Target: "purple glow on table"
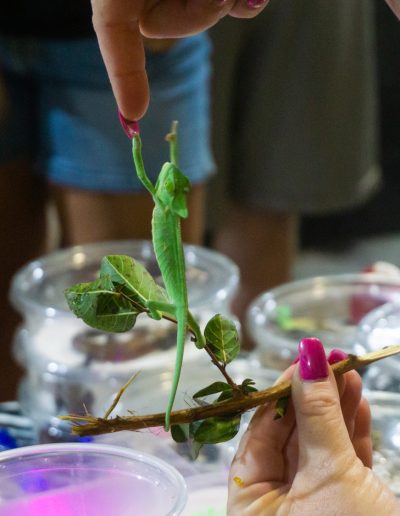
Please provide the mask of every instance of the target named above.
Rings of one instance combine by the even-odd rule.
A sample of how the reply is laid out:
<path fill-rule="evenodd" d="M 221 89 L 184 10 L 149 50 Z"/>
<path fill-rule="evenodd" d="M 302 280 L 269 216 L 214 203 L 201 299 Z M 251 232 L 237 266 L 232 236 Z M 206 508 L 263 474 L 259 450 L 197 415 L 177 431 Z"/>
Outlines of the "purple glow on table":
<path fill-rule="evenodd" d="M 182 476 L 170 465 L 154 456 L 123 447 L 92 443 L 59 443 L 44 445 L 30 446 L 0 453 L 0 516 L 164 516 L 168 514 L 180 514 L 186 502 L 187 494 L 186 485 Z"/>
<path fill-rule="evenodd" d="M 0 502 L 0 516 L 111 516 L 132 516 L 150 514 L 163 514 L 163 507 L 168 506 L 168 493 L 159 486 L 141 478 L 108 471 L 107 477 L 62 488 L 58 488 L 34 494 L 28 493 L 21 498 Z"/>

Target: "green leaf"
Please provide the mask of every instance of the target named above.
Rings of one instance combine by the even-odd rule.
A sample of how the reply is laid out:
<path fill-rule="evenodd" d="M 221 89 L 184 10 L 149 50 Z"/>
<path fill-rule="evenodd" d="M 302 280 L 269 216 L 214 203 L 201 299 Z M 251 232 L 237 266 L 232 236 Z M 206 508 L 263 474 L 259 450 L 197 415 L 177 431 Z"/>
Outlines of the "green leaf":
<path fill-rule="evenodd" d="M 243 386 L 246 385 L 246 386 L 255 385 L 255 381 L 253 379 L 247 378 L 243 380 L 242 384 Z"/>
<path fill-rule="evenodd" d="M 232 387 L 228 384 L 224 382 L 220 381 L 217 381 L 206 387 L 196 392 L 193 396 L 194 399 L 199 398 L 218 393 L 226 391 L 232 391 Z"/>
<path fill-rule="evenodd" d="M 189 424 L 176 424 L 171 426 L 171 435 L 174 441 L 178 443 L 183 443 L 188 441 L 190 436 L 190 429 Z"/>
<path fill-rule="evenodd" d="M 198 457 L 203 444 L 196 441 L 192 441 L 189 449 L 192 460 L 196 460 Z"/>
<path fill-rule="evenodd" d="M 247 378 L 248 379 L 243 380 L 241 387 L 242 392 L 246 394 L 252 392 L 257 392 L 258 390 L 255 386 L 255 381 Z"/>
<path fill-rule="evenodd" d="M 72 312 L 90 326 L 103 331 L 114 332 L 124 332 L 129 330 L 134 326 L 138 312 L 127 299 L 122 296 L 121 293 L 115 291 L 113 284 L 107 275 L 95 281 L 88 283 L 82 283 L 66 289 L 65 294 L 68 304 Z"/>
<path fill-rule="evenodd" d="M 204 335 L 208 343 L 209 347 L 219 361 L 226 365 L 233 360 L 238 354 L 240 350 L 240 343 L 237 329 L 233 321 L 225 318 L 219 314 L 216 314 L 207 324 L 204 333 Z"/>
<path fill-rule="evenodd" d="M 225 400 L 232 399 L 233 397 L 233 390 L 229 391 L 226 391 L 222 392 L 220 396 L 217 398 L 216 402 L 227 401 Z"/>
<path fill-rule="evenodd" d="M 196 442 L 203 444 L 215 444 L 227 441 L 233 438 L 239 430 L 240 426 L 240 415 L 228 418 L 224 417 L 214 417 L 203 420 L 194 433 L 194 438 Z"/>
<path fill-rule="evenodd" d="M 195 441 L 193 435 L 194 433 L 201 423 L 197 421 L 189 424 L 177 424 L 171 426 L 171 435 L 173 439 L 177 444 L 179 448 L 179 453 L 189 456 L 192 460 L 196 460 L 203 445 L 203 444 Z"/>
<path fill-rule="evenodd" d="M 103 257 L 101 263 L 100 272 L 100 276 L 109 276 L 115 287 L 135 302 L 145 309 L 147 301 L 156 301 L 165 303 L 169 303 L 169 299 L 164 289 L 157 284 L 151 275 L 142 264 L 136 261 L 131 257 L 123 255 L 111 255 Z"/>
<path fill-rule="evenodd" d="M 275 408 L 275 415 L 274 419 L 279 419 L 283 417 L 286 414 L 290 398 L 290 396 L 284 396 L 286 397 L 279 398 L 276 403 Z"/>

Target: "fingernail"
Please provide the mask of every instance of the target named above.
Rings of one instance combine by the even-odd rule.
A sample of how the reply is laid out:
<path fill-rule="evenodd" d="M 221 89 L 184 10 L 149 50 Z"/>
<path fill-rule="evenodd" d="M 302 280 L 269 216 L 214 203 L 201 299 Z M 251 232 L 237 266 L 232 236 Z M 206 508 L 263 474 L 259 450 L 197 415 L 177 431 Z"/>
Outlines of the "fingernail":
<path fill-rule="evenodd" d="M 348 354 L 343 351 L 339 349 L 333 349 L 328 356 L 328 361 L 331 365 L 346 359 L 347 357 L 348 359 Z"/>
<path fill-rule="evenodd" d="M 139 126 L 138 122 L 134 121 L 130 121 L 125 118 L 121 113 L 122 112 L 118 111 L 118 114 L 120 122 L 124 131 L 128 138 L 133 139 L 136 134 L 139 134 Z"/>
<path fill-rule="evenodd" d="M 247 0 L 247 3 L 248 7 L 253 8 L 258 8 L 262 6 L 268 2 L 270 0 Z"/>
<path fill-rule="evenodd" d="M 300 359 L 299 356 L 297 356 L 290 365 L 294 365 L 298 363 Z"/>
<path fill-rule="evenodd" d="M 316 338 L 305 338 L 300 341 L 298 349 L 299 349 L 299 369 L 301 378 L 307 381 L 320 380 L 328 377 L 328 367 L 325 352 L 322 344 L 320 340 Z"/>

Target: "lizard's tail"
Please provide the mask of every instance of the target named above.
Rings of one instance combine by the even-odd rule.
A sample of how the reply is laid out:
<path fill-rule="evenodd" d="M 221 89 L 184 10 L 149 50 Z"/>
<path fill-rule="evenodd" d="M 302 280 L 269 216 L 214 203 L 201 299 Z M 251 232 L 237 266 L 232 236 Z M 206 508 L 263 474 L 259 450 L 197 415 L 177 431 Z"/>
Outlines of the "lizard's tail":
<path fill-rule="evenodd" d="M 186 333 L 187 331 L 188 318 L 187 313 L 187 309 L 183 307 L 176 307 L 177 331 L 177 338 L 176 353 L 175 366 L 172 386 L 168 402 L 165 419 L 165 430 L 168 431 L 170 427 L 170 415 L 172 410 L 176 395 L 180 377 L 182 366 Z"/>

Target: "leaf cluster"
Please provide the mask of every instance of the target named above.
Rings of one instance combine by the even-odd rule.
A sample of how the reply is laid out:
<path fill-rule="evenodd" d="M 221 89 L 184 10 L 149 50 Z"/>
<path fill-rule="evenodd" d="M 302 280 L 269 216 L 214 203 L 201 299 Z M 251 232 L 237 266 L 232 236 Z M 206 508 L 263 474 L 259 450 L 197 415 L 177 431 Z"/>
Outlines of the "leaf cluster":
<path fill-rule="evenodd" d="M 123 255 L 110 255 L 104 257 L 101 262 L 98 279 L 91 282 L 77 284 L 65 290 L 65 294 L 69 307 L 73 313 L 91 327 L 108 332 L 125 332 L 133 328 L 138 314 L 143 313 L 155 319 L 163 317 L 170 318 L 168 314 L 156 313 L 148 308 L 154 301 L 167 304 L 169 300 L 166 291 L 157 283 L 143 265 L 131 257 Z M 207 351 L 213 363 L 221 372 L 225 380 L 218 381 L 201 389 L 194 394 L 193 399 L 199 405 L 213 403 L 240 397 L 257 390 L 252 379 L 245 379 L 239 386 L 232 380 L 225 368 L 236 358 L 240 351 L 240 340 L 235 323 L 218 313 L 209 320 L 204 330 Z M 191 446 L 193 454 L 195 457 L 203 444 L 213 444 L 229 440 L 237 434 L 240 426 L 240 413 L 227 417 L 215 417 L 183 425 L 174 425 L 171 430 L 172 437 L 178 442 L 188 442 Z"/>
<path fill-rule="evenodd" d="M 140 313 L 147 313 L 151 318 L 161 319 L 161 314 L 150 312 L 147 307 L 148 301 L 168 302 L 168 297 L 164 289 L 156 283 L 152 276 L 141 263 L 128 256 L 122 255 L 110 255 L 103 258 L 100 265 L 99 278 L 94 281 L 75 285 L 65 290 L 65 294 L 70 310 L 87 324 L 96 329 L 109 332 L 125 332 L 133 328 Z"/>
<path fill-rule="evenodd" d="M 193 395 L 193 399 L 199 404 L 203 405 L 207 403 L 207 398 L 214 396 L 212 403 L 216 403 L 240 397 L 257 390 L 254 385 L 255 381 L 246 378 L 241 385 L 235 384 L 226 372 L 226 366 L 236 358 L 240 351 L 240 342 L 236 325 L 231 321 L 217 313 L 206 325 L 204 332 L 208 349 L 211 354 L 214 363 L 226 377 L 228 381 L 217 381 L 198 391 Z M 171 429 L 171 434 L 174 440 L 179 443 L 187 443 L 191 450 L 191 455 L 196 458 L 203 444 L 215 444 L 227 441 L 233 438 L 239 431 L 241 419 L 241 414 L 234 414 L 230 416 L 210 418 L 185 424 L 173 425 Z"/>

